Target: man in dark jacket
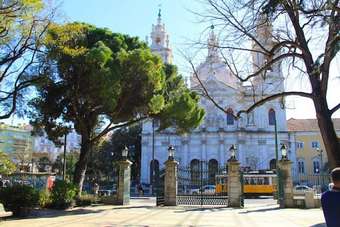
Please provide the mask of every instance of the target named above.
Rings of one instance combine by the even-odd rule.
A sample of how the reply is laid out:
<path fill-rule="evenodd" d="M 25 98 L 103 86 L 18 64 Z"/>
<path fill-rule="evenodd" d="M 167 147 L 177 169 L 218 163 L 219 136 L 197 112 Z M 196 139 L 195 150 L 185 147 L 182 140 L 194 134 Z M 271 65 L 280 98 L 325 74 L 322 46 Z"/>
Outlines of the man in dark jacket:
<path fill-rule="evenodd" d="M 333 186 L 331 190 L 327 191 L 322 194 L 321 200 L 323 211 L 327 226 L 330 227 L 339 227 L 340 225 L 340 167 L 336 167 L 338 168 L 333 169 L 331 173 L 331 177 L 334 185 Z"/>

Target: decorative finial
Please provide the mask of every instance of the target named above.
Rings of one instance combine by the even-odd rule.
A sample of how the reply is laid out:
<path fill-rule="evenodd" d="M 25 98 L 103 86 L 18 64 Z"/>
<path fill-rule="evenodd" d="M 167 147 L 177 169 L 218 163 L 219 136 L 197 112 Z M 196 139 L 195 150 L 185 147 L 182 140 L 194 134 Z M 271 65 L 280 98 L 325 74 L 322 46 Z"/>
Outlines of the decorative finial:
<path fill-rule="evenodd" d="M 158 16 L 158 24 L 161 24 L 161 4 L 159 4 L 158 7 L 159 7 Z"/>

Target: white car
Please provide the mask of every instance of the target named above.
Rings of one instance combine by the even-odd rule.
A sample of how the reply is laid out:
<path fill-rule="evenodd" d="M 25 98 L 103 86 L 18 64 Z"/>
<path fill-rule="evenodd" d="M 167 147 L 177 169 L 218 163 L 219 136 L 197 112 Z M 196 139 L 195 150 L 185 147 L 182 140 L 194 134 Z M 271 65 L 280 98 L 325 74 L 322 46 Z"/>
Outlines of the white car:
<path fill-rule="evenodd" d="M 305 185 L 296 185 L 293 190 L 293 194 L 296 195 L 305 195 L 303 194 L 307 191 L 314 191 L 314 189 Z"/>
<path fill-rule="evenodd" d="M 214 194 L 216 189 L 216 186 L 214 185 L 206 185 L 201 188 L 203 189 L 197 188 L 195 188 L 190 190 L 190 194 L 195 195 L 197 195 L 201 193 L 202 191 L 202 194 Z"/>

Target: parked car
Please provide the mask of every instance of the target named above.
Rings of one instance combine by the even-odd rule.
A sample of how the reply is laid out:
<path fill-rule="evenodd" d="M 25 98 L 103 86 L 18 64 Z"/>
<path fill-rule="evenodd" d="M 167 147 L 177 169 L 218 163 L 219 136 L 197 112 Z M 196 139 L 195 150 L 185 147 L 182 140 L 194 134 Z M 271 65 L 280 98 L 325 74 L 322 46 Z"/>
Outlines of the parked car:
<path fill-rule="evenodd" d="M 296 195 L 305 195 L 303 194 L 307 191 L 314 191 L 314 189 L 308 186 L 304 185 L 296 185 L 293 190 L 293 194 Z"/>
<path fill-rule="evenodd" d="M 201 188 L 194 188 L 190 190 L 190 194 L 196 195 L 201 193 L 202 191 L 202 194 L 214 194 L 216 190 L 216 186 L 214 185 L 206 185 Z"/>

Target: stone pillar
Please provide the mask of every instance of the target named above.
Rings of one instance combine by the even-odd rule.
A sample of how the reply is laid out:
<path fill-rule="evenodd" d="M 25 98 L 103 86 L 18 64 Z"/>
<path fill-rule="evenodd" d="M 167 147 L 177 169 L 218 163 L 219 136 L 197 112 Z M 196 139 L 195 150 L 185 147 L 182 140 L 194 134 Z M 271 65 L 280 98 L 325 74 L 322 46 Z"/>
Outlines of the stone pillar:
<path fill-rule="evenodd" d="M 228 162 L 228 206 L 231 207 L 241 207 L 241 200 L 242 192 L 240 178 L 240 163 L 236 160 L 229 159 Z"/>
<path fill-rule="evenodd" d="M 291 167 L 292 163 L 291 161 L 282 159 L 282 160 L 279 161 L 278 166 L 281 173 L 281 175 L 282 179 L 279 179 L 280 183 L 284 184 L 282 185 L 284 194 L 282 199 L 280 202 L 280 207 L 283 208 L 290 208 L 294 207 L 293 194 L 293 183 Z"/>
<path fill-rule="evenodd" d="M 119 174 L 118 181 L 117 200 L 117 205 L 125 205 L 129 204 L 130 198 L 130 179 L 131 171 L 130 167 L 132 163 L 128 160 L 123 160 L 119 162 Z"/>
<path fill-rule="evenodd" d="M 177 170 L 178 162 L 174 160 L 170 160 L 170 159 L 165 162 L 165 171 L 164 190 L 164 200 L 165 198 L 164 205 L 167 206 L 176 206 L 177 204 L 177 178 Z"/>

